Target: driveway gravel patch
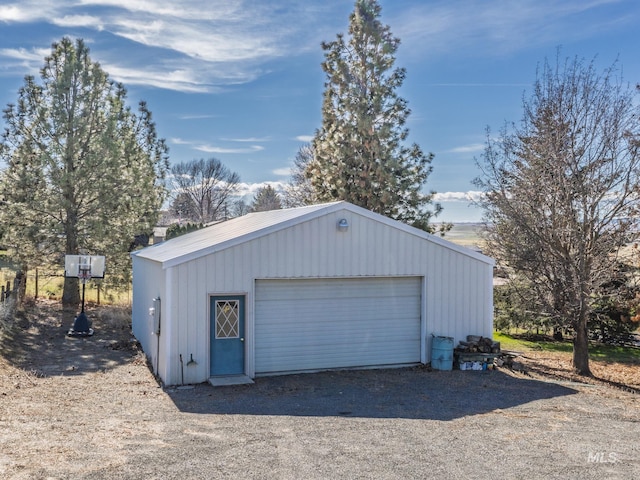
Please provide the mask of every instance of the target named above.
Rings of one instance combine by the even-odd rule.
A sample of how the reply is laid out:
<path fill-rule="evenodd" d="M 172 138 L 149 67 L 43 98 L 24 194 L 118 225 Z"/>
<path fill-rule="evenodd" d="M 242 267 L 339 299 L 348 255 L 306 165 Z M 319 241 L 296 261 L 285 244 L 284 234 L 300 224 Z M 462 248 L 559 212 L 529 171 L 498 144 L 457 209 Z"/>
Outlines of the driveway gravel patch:
<path fill-rule="evenodd" d="M 94 337 L 73 339 L 65 337 L 70 322 L 59 311 L 10 334 L 11 346 L 0 350 L 0 479 L 54 478 L 59 479 L 297 479 L 530 478 L 621 479 L 640 478 L 640 413 L 638 395 L 609 387 L 537 379 L 512 371 L 431 371 L 424 367 L 323 372 L 256 379 L 255 385 L 215 387 L 203 383 L 185 389 L 159 386 L 126 327 L 101 315 L 94 318 Z"/>

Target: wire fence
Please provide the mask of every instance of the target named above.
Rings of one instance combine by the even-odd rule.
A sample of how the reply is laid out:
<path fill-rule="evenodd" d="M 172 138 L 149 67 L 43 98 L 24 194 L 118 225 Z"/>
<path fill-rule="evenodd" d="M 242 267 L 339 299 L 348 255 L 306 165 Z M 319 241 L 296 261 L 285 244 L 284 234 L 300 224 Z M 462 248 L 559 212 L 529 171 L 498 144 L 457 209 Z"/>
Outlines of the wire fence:
<path fill-rule="evenodd" d="M 16 272 L 2 268 L 0 275 L 0 304 L 11 296 L 17 296 L 20 289 L 26 298 L 57 300 L 58 301 L 62 299 L 65 278 L 63 272 L 49 271 L 37 269 L 28 271 L 22 280 L 16 277 Z M 115 288 L 106 287 L 101 279 L 87 280 L 85 288 L 85 303 L 131 305 L 131 284 L 120 285 Z M 26 282 L 21 290 L 19 284 L 21 280 Z"/>

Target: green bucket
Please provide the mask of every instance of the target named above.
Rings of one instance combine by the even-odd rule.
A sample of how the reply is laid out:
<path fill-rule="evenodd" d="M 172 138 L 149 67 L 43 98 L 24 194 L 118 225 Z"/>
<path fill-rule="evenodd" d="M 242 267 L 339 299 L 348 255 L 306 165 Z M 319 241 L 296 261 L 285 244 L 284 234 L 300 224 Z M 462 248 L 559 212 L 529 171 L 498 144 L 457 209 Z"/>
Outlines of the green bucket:
<path fill-rule="evenodd" d="M 452 370 L 453 364 L 453 346 L 454 340 L 452 337 L 440 336 L 433 336 L 432 340 L 431 357 L 431 367 L 435 370 Z"/>

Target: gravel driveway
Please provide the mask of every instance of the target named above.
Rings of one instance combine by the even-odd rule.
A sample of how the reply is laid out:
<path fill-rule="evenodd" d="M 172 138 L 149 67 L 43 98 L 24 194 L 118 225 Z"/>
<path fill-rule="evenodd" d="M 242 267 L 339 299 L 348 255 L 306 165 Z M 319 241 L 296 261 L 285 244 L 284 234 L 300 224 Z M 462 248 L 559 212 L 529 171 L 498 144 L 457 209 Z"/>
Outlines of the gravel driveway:
<path fill-rule="evenodd" d="M 502 479 L 545 478 L 579 479 L 640 478 L 640 409 L 637 395 L 606 387 L 541 381 L 517 373 L 501 371 L 434 372 L 423 368 L 329 372 L 258 379 L 254 385 L 215 388 L 208 385 L 164 389 L 158 386 L 139 352 L 126 343 L 127 329 L 96 318 L 96 336 L 85 339 L 68 339 L 63 334 L 70 327 L 53 316 L 30 326 L 12 340 L 22 348 L 2 351 L 5 363 L 0 363 L 0 478 L 115 479 L 197 479 L 236 478 L 319 479 L 498 478 Z"/>

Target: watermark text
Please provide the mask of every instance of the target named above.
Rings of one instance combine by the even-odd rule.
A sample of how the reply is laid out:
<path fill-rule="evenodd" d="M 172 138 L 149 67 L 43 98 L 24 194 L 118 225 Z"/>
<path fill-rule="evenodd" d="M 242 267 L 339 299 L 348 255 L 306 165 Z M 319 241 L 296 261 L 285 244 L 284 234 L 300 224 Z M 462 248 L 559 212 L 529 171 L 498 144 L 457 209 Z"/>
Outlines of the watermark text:
<path fill-rule="evenodd" d="M 618 454 L 614 452 L 589 452 L 587 460 L 588 463 L 614 463 L 618 462 L 619 458 Z"/>

